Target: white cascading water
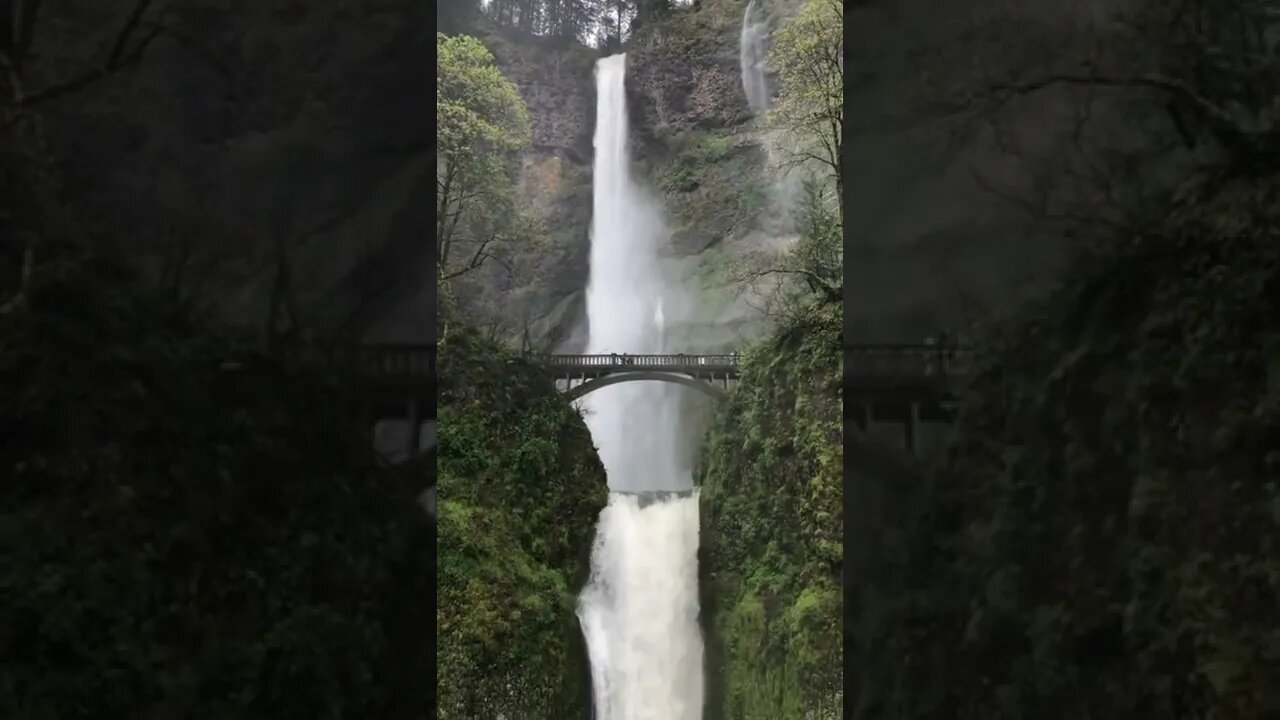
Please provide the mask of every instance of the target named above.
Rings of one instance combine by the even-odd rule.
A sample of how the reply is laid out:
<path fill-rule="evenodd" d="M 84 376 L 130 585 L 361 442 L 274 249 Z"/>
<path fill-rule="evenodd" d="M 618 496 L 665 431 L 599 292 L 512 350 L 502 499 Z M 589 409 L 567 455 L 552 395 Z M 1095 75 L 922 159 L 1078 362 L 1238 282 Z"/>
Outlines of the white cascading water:
<path fill-rule="evenodd" d="M 590 579 L 579 597 L 578 614 L 590 657 L 595 720 L 701 720 L 703 700 L 703 643 L 698 618 L 698 501 L 691 474 L 680 452 L 684 439 L 676 393 L 682 388 L 657 382 L 626 382 L 600 389 L 582 398 L 586 419 L 609 479 L 610 499 L 599 519 L 592 555 Z M 684 298 L 665 279 L 658 251 L 666 237 L 659 209 L 630 178 L 625 87 L 625 53 L 601 59 L 597 64 L 597 108 L 589 285 L 586 300 L 589 323 L 588 353 L 649 353 L 665 351 L 665 315 Z M 635 492 L 688 490 L 688 494 L 645 504 Z"/>
<path fill-rule="evenodd" d="M 769 238 L 767 246 L 776 250 L 789 246 L 795 239 L 794 207 L 801 187 L 799 177 L 785 165 L 780 165 L 776 144 L 787 141 L 772 131 L 765 129 L 760 140 L 766 155 L 766 165 L 772 174 L 768 188 L 770 208 L 763 216 L 761 228 Z M 742 84 L 752 115 L 763 122 L 772 104 L 767 76 L 767 43 L 769 36 L 769 24 L 754 0 L 749 0 L 744 11 L 740 36 L 740 71 Z"/>
<path fill-rule="evenodd" d="M 770 99 L 765 72 L 766 64 L 766 54 L 765 43 L 768 33 L 768 27 L 762 18 L 757 17 L 755 0 L 750 0 L 744 13 L 740 39 L 740 62 L 742 82 L 749 106 L 754 116 L 761 117 L 767 111 Z"/>

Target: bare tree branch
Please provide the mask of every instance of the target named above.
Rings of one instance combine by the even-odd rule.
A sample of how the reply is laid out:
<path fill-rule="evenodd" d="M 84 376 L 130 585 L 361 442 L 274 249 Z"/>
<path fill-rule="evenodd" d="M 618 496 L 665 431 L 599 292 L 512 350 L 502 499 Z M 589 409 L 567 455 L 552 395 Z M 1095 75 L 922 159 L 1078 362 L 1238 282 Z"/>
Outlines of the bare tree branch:
<path fill-rule="evenodd" d="M 22 98 L 21 107 L 28 108 L 71 94 L 98 81 L 111 76 L 139 61 L 153 41 L 161 34 L 164 28 L 157 24 L 148 24 L 148 32 L 130 49 L 129 44 L 136 32 L 143 27 L 143 18 L 153 0 L 138 0 L 130 14 L 124 26 L 118 34 L 106 62 L 100 67 L 92 69 L 70 79 L 31 93 Z"/>
<path fill-rule="evenodd" d="M 1059 74 L 1047 76 L 1027 83 L 992 86 L 984 97 L 994 100 L 993 109 L 997 109 L 1016 96 L 1032 94 L 1054 86 L 1067 85 L 1103 87 L 1142 88 L 1158 90 L 1173 94 L 1198 110 L 1211 121 L 1242 136 L 1259 134 L 1240 126 L 1236 118 L 1224 109 L 1205 97 L 1189 84 L 1181 80 L 1152 74 L 1135 76 L 1112 76 L 1096 74 Z M 972 98 L 966 104 L 972 105 L 976 99 Z"/>

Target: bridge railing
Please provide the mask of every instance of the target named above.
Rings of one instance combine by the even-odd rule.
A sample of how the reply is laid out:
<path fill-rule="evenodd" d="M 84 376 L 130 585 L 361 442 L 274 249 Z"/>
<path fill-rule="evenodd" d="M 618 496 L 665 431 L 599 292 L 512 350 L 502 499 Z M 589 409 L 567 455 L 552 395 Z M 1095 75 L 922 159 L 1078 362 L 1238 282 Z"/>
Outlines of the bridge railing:
<path fill-rule="evenodd" d="M 555 368 L 570 369 L 574 368 L 595 369 L 616 367 L 621 368 L 633 366 L 683 368 L 716 368 L 727 367 L 734 368 L 738 366 L 740 357 L 735 354 L 705 354 L 701 355 L 663 354 L 636 355 L 632 354 L 591 354 L 589 355 L 551 355 L 546 358 L 547 365 Z"/>
<path fill-rule="evenodd" d="M 879 379 L 898 379 L 930 377 L 942 378 L 956 375 L 960 369 L 961 349 L 951 345 L 904 344 L 900 345 L 857 345 L 845 347 L 845 375 L 852 378 Z"/>

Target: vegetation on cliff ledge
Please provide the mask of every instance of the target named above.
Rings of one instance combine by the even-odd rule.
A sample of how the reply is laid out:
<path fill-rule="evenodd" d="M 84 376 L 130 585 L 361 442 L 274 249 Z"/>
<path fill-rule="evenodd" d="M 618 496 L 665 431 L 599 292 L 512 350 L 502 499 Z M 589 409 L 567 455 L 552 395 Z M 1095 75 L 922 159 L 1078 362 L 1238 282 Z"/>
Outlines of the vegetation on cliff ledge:
<path fill-rule="evenodd" d="M 815 302 L 802 317 L 744 355 L 740 385 L 721 409 L 704 447 L 701 471 L 703 608 L 709 619 L 709 719 L 772 720 L 807 717 L 806 712 L 821 711 L 820 717 L 839 716 L 841 675 L 842 451 L 840 303 Z"/>
<path fill-rule="evenodd" d="M 538 367 L 495 340 L 513 319 L 522 320 L 526 345 L 531 319 L 512 309 L 520 295 L 499 291 L 515 277 L 514 265 L 538 249 L 542 231 L 516 193 L 520 150 L 530 142 L 527 111 L 516 84 L 502 74 L 489 50 L 476 37 L 437 35 L 437 107 L 441 126 L 436 194 L 438 271 L 446 304 L 441 310 L 439 422 L 438 657 L 439 714 L 441 718 L 586 716 L 589 704 L 585 651 L 574 612 L 576 592 L 585 582 L 594 523 L 608 496 L 605 477 L 586 425 Z"/>
<path fill-rule="evenodd" d="M 776 324 L 772 334 L 745 353 L 740 382 L 714 422 L 701 457 L 703 603 L 708 622 L 709 719 L 784 720 L 839 717 L 842 707 L 843 436 L 842 431 L 843 222 L 837 193 L 843 71 L 840 62 L 842 10 L 829 0 L 809 0 L 777 37 L 771 60 L 787 70 L 770 123 L 791 139 L 785 162 L 804 184 L 802 202 L 796 210 L 800 238 L 783 253 L 760 258 L 741 271 L 744 284 L 778 280 L 767 304 Z"/>
<path fill-rule="evenodd" d="M 476 332 L 452 322 L 440 345 L 442 382 L 439 405 L 439 678 L 440 718 L 507 717 L 586 717 L 589 701 L 584 650 L 574 611 L 576 593 L 585 581 L 595 520 L 607 499 L 606 478 L 585 423 L 534 364 L 480 338 Z"/>

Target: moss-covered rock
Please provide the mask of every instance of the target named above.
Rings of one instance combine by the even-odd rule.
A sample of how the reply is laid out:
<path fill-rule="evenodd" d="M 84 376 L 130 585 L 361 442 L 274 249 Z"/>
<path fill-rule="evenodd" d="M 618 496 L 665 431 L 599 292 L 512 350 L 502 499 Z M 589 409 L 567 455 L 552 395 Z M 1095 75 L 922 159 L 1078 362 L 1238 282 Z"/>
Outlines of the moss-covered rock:
<path fill-rule="evenodd" d="M 765 207 L 767 180 L 763 173 L 764 153 L 759 144 L 748 135 L 723 130 L 690 132 L 662 136 L 662 146 L 653 149 L 646 162 L 654 184 L 661 193 L 672 232 L 671 247 L 675 255 L 699 255 L 720 243 L 745 233 L 756 217 Z"/>
<path fill-rule="evenodd" d="M 675 9 L 665 17 L 638 28 L 628 44 L 628 89 L 630 113 L 635 127 L 641 134 L 663 128 L 676 132 L 727 128 L 742 125 L 752 118 L 742 86 L 739 65 L 738 31 L 745 5 L 729 0 L 706 0 L 698 6 Z"/>
<path fill-rule="evenodd" d="M 700 472 L 702 488 L 702 562 L 704 611 L 708 619 L 709 719 L 784 720 L 809 717 L 838 717 L 841 705 L 841 576 L 843 535 L 840 305 L 818 305 L 744 356 L 741 382 L 719 414 L 705 445 Z"/>
<path fill-rule="evenodd" d="M 574 610 L 576 593 L 585 581 L 595 520 L 607 499 L 605 476 L 585 424 L 537 366 L 454 325 L 440 342 L 442 383 L 439 407 L 439 682 L 441 718 L 506 717 L 582 717 L 588 713 L 589 696 L 584 649 Z"/>

